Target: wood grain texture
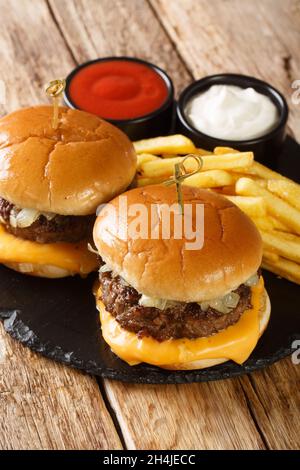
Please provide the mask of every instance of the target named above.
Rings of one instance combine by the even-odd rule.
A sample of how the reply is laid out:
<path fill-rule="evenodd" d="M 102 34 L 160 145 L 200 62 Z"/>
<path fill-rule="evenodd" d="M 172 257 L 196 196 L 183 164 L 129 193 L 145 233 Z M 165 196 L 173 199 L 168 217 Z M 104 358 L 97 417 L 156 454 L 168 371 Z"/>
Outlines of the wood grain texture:
<path fill-rule="evenodd" d="M 195 78 L 200 78 L 209 74 L 229 72 L 246 74 L 256 76 L 269 82 L 283 92 L 288 101 L 290 112 L 289 124 L 297 139 L 300 140 L 300 104 L 296 105 L 292 101 L 293 90 L 291 86 L 293 81 L 300 78 L 300 51 L 299 47 L 300 39 L 300 2 L 296 0 L 253 0 L 249 1 L 231 0 L 150 0 L 153 7 L 157 12 L 163 24 L 176 46 L 180 55 Z"/>
<path fill-rule="evenodd" d="M 0 78 L 7 84 L 7 104 L 0 108 L 1 113 L 46 100 L 41 86 L 52 77 L 65 76 L 77 63 L 104 55 L 127 54 L 144 58 L 160 65 L 170 73 L 179 92 L 194 77 L 199 77 L 209 73 L 232 71 L 256 75 L 272 82 L 290 98 L 292 79 L 300 78 L 299 63 L 299 2 L 288 0 L 254 0 L 250 2 L 211 0 L 118 0 L 44 0 L 0 0 L 2 27 L 0 38 L 1 66 Z M 177 386 L 156 386 L 134 385 L 105 381 L 104 386 L 109 401 L 119 421 L 126 445 L 131 449 L 238 449 L 299 448 L 299 368 L 287 359 L 264 371 L 239 379 L 211 383 Z M 39 357 L 10 339 L 0 328 L 0 448 L 121 448 L 121 443 L 94 379 Z M 299 110 L 290 100 L 291 112 L 290 125 L 296 136 L 300 139 Z"/>
<path fill-rule="evenodd" d="M 0 37 L 1 63 L 1 70 L 0 75 L 6 86 L 6 103 L 0 107 L 1 114 L 14 110 L 20 107 L 49 102 L 44 91 L 44 86 L 49 80 L 66 75 L 74 65 L 73 60 L 58 29 L 53 21 L 46 2 L 39 0 L 35 2 L 28 0 L 12 0 L 8 2 L 0 0 L 1 17 L 3 21 Z"/>
<path fill-rule="evenodd" d="M 137 385 L 126 386 L 106 381 L 106 389 L 112 405 L 120 421 L 126 444 L 131 448 L 196 448 L 200 449 L 229 448 L 291 448 L 299 442 L 299 415 L 295 401 L 300 370 L 287 359 L 279 364 L 253 376 L 239 380 L 196 385 L 156 387 L 145 388 Z M 274 1 L 254 2 L 193 0 L 149 0 L 194 78 L 214 73 L 231 72 L 255 75 L 272 83 L 286 94 L 291 108 L 290 127 L 296 136 L 300 137 L 299 116 L 300 108 L 291 102 L 291 81 L 300 77 L 298 40 L 299 36 L 299 3 Z M 281 390 L 274 386 L 278 373 L 287 378 L 281 382 Z M 272 410 L 272 403 L 276 403 L 276 409 Z"/>
<path fill-rule="evenodd" d="M 249 449 L 265 449 L 264 444 L 251 417 L 244 391 L 238 379 L 197 384 L 156 386 L 132 385 L 106 381 L 105 386 L 111 404 L 119 420 L 126 444 L 129 449 Z"/>
<path fill-rule="evenodd" d="M 0 328 L 0 449 L 74 449 L 121 448 L 120 440 L 105 405 L 95 379 L 37 356 L 11 339 L 5 334 L 1 323 Z M 43 89 L 44 83 L 57 76 L 64 76 L 75 64 L 52 18 L 47 5 L 44 1 L 14 0 L 8 2 L 1 0 L 0 7 L 3 24 L 0 37 L 1 63 L 0 78 L 6 83 L 7 101 L 1 108 L 1 112 L 8 112 L 21 106 L 26 106 L 46 101 Z"/>
<path fill-rule="evenodd" d="M 177 89 L 181 89 L 190 82 L 191 78 L 183 62 L 179 60 L 178 54 L 146 0 L 87 0 L 78 0 L 74 1 L 64 0 L 49 0 L 49 4 L 58 24 L 64 35 L 74 58 L 80 63 L 94 58 L 113 55 L 127 55 L 153 61 L 167 71 L 173 79 Z"/>
<path fill-rule="evenodd" d="M 299 421 L 300 399 L 299 388 L 300 390 L 300 366 L 293 364 L 290 357 L 285 360 L 277 363 L 271 367 L 246 377 L 241 378 L 241 383 L 249 402 L 249 406 L 255 420 L 258 424 L 261 434 L 263 435 L 266 446 L 271 449 L 292 449 L 299 450 L 300 446 L 300 428 Z"/>
<path fill-rule="evenodd" d="M 121 443 L 110 416 L 102 399 L 96 380 L 86 375 L 55 363 L 39 356 L 4 334 L 2 323 L 0 326 L 0 450 L 16 449 L 122 449 Z"/>
<path fill-rule="evenodd" d="M 299 366 L 293 365 L 290 357 L 264 370 L 244 377 L 223 381 L 198 384 L 173 386 L 169 385 L 163 386 L 126 385 L 110 381 L 104 382 L 108 397 L 119 420 L 126 444 L 129 449 L 278 449 L 300 449 L 300 439 L 299 412 L 300 406 L 299 385 L 300 381 Z"/>

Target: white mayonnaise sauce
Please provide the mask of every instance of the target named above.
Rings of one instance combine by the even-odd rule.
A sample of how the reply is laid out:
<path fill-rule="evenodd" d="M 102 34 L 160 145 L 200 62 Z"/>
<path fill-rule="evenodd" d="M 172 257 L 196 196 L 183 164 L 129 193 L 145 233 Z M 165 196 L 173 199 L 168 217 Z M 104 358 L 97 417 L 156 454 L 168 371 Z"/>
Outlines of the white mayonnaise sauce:
<path fill-rule="evenodd" d="M 192 125 L 201 132 L 210 136 L 221 139 L 238 141 L 252 139 L 263 136 L 273 129 L 278 122 L 279 117 L 277 108 L 271 100 L 266 96 L 256 91 L 252 88 L 243 88 L 232 85 L 214 85 L 204 92 L 194 96 L 188 103 L 185 109 L 186 116 Z"/>

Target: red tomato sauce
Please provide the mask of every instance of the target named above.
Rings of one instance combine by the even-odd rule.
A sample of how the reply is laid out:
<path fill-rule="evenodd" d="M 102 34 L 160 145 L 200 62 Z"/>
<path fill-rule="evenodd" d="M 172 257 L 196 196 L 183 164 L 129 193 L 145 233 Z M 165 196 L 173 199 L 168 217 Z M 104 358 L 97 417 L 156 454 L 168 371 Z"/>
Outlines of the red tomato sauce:
<path fill-rule="evenodd" d="M 168 89 L 166 84 L 162 77 L 154 70 L 146 65 L 138 62 L 122 60 L 97 62 L 84 67 L 77 72 L 72 79 L 69 86 L 69 95 L 75 106 L 83 110 L 97 115 L 104 118 L 119 120 L 141 117 L 146 115 L 161 107 L 166 100 L 168 95 Z"/>

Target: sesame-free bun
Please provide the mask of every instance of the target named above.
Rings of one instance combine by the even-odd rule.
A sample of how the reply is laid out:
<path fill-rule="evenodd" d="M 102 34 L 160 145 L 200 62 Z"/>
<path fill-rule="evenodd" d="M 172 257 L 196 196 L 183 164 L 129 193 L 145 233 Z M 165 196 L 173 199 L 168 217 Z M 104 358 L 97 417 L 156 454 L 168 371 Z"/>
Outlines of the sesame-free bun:
<path fill-rule="evenodd" d="M 5 263 L 5 266 L 18 272 L 29 275 L 37 277 L 49 278 L 53 279 L 66 277 L 75 275 L 76 273 L 56 266 L 48 265 L 43 265 L 24 263 L 17 263 L 11 262 L 13 263 Z"/>
<path fill-rule="evenodd" d="M 204 204 L 204 235 L 203 246 L 195 250 L 187 249 L 186 242 L 192 242 L 184 237 L 178 239 L 174 239 L 174 223 L 171 223 L 170 237 L 164 240 L 160 229 L 158 239 L 150 238 L 144 239 L 130 236 L 129 224 L 139 216 L 135 214 L 126 218 L 124 211 L 125 195 L 128 209 L 133 204 L 141 204 L 148 209 L 148 223 L 150 227 L 150 206 L 153 205 L 154 211 L 162 204 L 170 205 L 177 202 L 176 190 L 174 186 L 154 185 L 131 190 L 111 201 L 99 215 L 94 226 L 94 240 L 100 255 L 113 271 L 121 276 L 140 293 L 153 297 L 185 302 L 194 302 L 208 300 L 220 297 L 239 286 L 258 270 L 262 256 L 262 243 L 260 235 L 253 222 L 236 206 L 221 195 L 205 190 L 184 186 L 182 187 L 184 203 L 192 204 L 193 224 L 195 229 L 196 204 Z M 151 224 L 157 228 L 162 228 L 162 217 Z"/>
<path fill-rule="evenodd" d="M 53 106 L 36 106 L 18 110 L 0 119 L 0 196 L 6 199 L 17 206 L 65 215 L 86 215 L 95 213 L 98 205 L 109 200 L 126 189 L 133 179 L 136 168 L 136 155 L 132 144 L 124 133 L 109 123 L 89 113 L 64 107 L 59 107 L 59 127 L 55 130 L 52 126 Z"/>

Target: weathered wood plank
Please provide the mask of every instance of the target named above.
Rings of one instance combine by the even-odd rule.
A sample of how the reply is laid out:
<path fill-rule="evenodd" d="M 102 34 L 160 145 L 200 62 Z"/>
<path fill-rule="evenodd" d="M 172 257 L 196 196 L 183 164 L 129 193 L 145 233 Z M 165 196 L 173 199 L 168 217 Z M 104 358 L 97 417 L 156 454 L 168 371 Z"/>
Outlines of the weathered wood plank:
<path fill-rule="evenodd" d="M 225 1 L 219 0 L 150 0 L 150 1 L 194 77 L 199 79 L 205 75 L 226 72 L 242 73 L 255 76 L 264 79 L 280 89 L 287 98 L 290 108 L 290 117 L 289 124 L 296 137 L 300 141 L 300 105 L 292 103 L 292 82 L 300 77 L 300 52 L 299 48 L 300 38 L 300 4 L 298 0 L 253 0 L 249 1 L 229 0 Z"/>
<path fill-rule="evenodd" d="M 122 449 L 121 443 L 110 416 L 102 399 L 96 380 L 89 376 L 55 363 L 39 356 L 12 339 L 4 333 L 2 323 L 0 326 L 0 449 Z"/>
<path fill-rule="evenodd" d="M 264 437 L 267 447 L 271 449 L 294 449 L 296 450 L 300 448 L 300 428 L 299 421 L 300 399 L 299 389 L 300 387 L 300 376 L 299 365 L 294 365 L 290 357 L 285 360 L 277 363 L 271 367 L 267 368 L 248 377 L 242 377 L 241 382 L 245 392 L 249 399 L 249 405 Z"/>
<path fill-rule="evenodd" d="M 250 414 L 249 398 L 238 380 L 209 384 L 191 385 L 183 386 L 149 387 L 134 385 L 126 385 L 106 380 L 105 387 L 110 401 L 119 419 L 126 443 L 131 448 L 264 448 L 264 443 Z M 78 62 L 104 55 L 119 54 L 127 54 L 139 56 L 159 64 L 168 70 L 179 91 L 189 80 L 189 75 L 169 40 L 145 2 L 135 0 L 130 2 L 116 0 L 113 6 L 106 0 L 99 2 L 90 1 L 88 10 L 84 1 L 64 3 L 64 8 L 55 0 L 50 0 L 50 5 L 59 24 L 67 39 L 72 54 Z M 204 16 L 201 7 L 201 2 L 159 2 L 153 1 L 151 5 L 155 8 L 191 72 L 196 76 L 217 71 L 239 67 L 243 73 L 259 74 L 254 60 L 251 64 L 247 63 L 247 50 L 242 62 L 237 64 L 231 53 L 231 31 L 218 33 L 218 28 L 214 28 L 215 12 L 212 6 Z M 176 13 L 174 24 L 170 25 L 170 13 L 175 9 Z M 260 30 L 260 25 L 256 25 L 249 39 Z M 221 53 L 224 41 L 227 45 L 224 58 Z M 233 10 L 234 4 L 225 19 L 228 23 Z M 191 47 L 189 42 L 197 44 L 197 50 Z M 209 24 L 203 33 L 203 22 Z M 193 27 L 193 22 L 200 28 L 200 32 Z M 184 33 L 179 29 L 184 24 Z M 244 12 L 239 8 L 241 17 Z M 249 5 L 244 14 L 248 14 Z"/>
<path fill-rule="evenodd" d="M 183 62 L 179 60 L 176 50 L 162 28 L 160 23 L 153 13 L 146 0 L 100 0 L 89 0 L 88 3 L 84 0 L 71 1 L 67 0 L 49 0 L 49 4 L 75 58 L 78 63 L 103 56 L 116 55 L 130 55 L 154 62 L 165 69 L 174 80 L 177 90 L 187 85 L 191 79 Z"/>
<path fill-rule="evenodd" d="M 101 395 L 97 382 L 93 378 L 39 357 L 8 337 L 0 324 L 0 449 L 73 449 L 122 448 L 121 443 Z M 0 108 L 1 114 L 17 108 L 46 100 L 43 90 L 43 84 L 54 77 L 63 76 L 74 66 L 73 60 L 50 14 L 48 6 L 44 1 L 16 0 L 8 2 L 0 0 L 2 24 L 0 39 L 1 60 L 0 79 L 6 83 L 7 99 L 6 104 Z"/>
<path fill-rule="evenodd" d="M 134 385 L 124 384 L 105 380 L 105 387 L 112 406 L 119 420 L 126 444 L 129 449 L 253 449 L 261 449 L 265 448 L 262 440 L 251 417 L 243 390 L 238 379 L 223 381 L 197 384 L 156 386 Z"/>
<path fill-rule="evenodd" d="M 1 16 L 3 23 L 0 37 L 1 63 L 0 78 L 6 84 L 6 103 L 0 107 L 1 114 L 14 110 L 20 107 L 48 101 L 44 91 L 44 84 L 54 78 L 65 76 L 75 64 L 52 18 L 45 0 L 39 0 L 33 3 L 29 0 L 13 0 L 9 2 L 0 0 Z"/>
<path fill-rule="evenodd" d="M 294 398 L 297 394 L 295 380 L 286 381 L 280 394 L 273 387 L 270 405 L 274 398 L 278 407 L 268 416 L 261 411 L 261 400 L 266 399 L 279 370 L 287 377 L 291 374 L 291 365 L 288 359 L 264 372 L 252 375 L 251 382 L 257 385 L 255 389 L 244 384 L 251 383 L 248 378 L 242 379 L 243 395 L 238 381 L 177 387 L 152 387 L 145 392 L 144 387 L 134 386 L 124 389 L 123 385 L 106 382 L 107 393 L 119 417 L 126 442 L 129 447 L 175 448 L 256 448 L 265 445 L 271 448 L 289 448 L 294 446 L 300 431 L 295 417 L 293 422 L 294 432 L 289 434 L 289 426 L 285 421 L 289 407 L 295 410 Z M 300 14 L 296 2 L 267 2 L 209 1 L 175 0 L 171 2 L 164 0 L 150 0 L 183 59 L 195 78 L 209 74 L 227 71 L 256 75 L 271 82 L 285 93 L 291 107 L 290 127 L 300 136 L 299 111 L 291 101 L 291 81 L 300 76 L 298 40 L 299 30 L 296 26 Z M 125 397 L 127 404 L 126 410 L 120 404 Z M 299 371 L 294 368 L 294 374 L 299 378 Z M 232 407 L 228 406 L 229 396 L 232 400 Z M 255 393 L 260 389 L 263 398 Z M 253 432 L 253 418 L 257 421 Z M 284 435 L 292 435 L 290 441 Z M 277 425 L 280 431 L 275 435 Z"/>
<path fill-rule="evenodd" d="M 0 40 L 4 64 L 0 77 L 6 81 L 8 89 L 7 110 L 45 99 L 40 85 L 54 76 L 64 76 L 78 62 L 109 54 L 127 54 L 139 56 L 159 64 L 171 74 L 179 90 L 190 81 L 189 73 L 147 2 L 138 0 L 89 1 L 77 0 L 49 0 L 50 11 L 44 1 L 32 2 L 28 0 L 8 2 L 0 1 L 4 27 Z M 288 360 L 275 367 L 253 377 L 215 383 L 179 386 L 138 386 L 106 381 L 105 386 L 110 401 L 117 414 L 128 448 L 263 448 L 267 446 L 275 448 L 292 448 L 297 442 L 297 418 L 293 420 L 294 432 L 283 422 L 288 409 L 295 411 L 297 391 L 294 382 L 289 380 L 290 364 Z M 286 91 L 290 85 L 286 77 L 299 78 L 296 60 L 298 38 L 297 26 L 298 10 L 294 2 L 287 2 L 295 10 L 287 15 L 277 0 L 275 9 L 269 8 L 266 16 L 268 0 L 250 8 L 253 2 L 243 7 L 238 1 L 222 2 L 165 0 L 152 0 L 152 5 L 158 13 L 180 54 L 195 77 L 226 70 L 259 75 Z M 6 416 L 15 418 L 0 421 L 0 447 L 7 448 L 72 448 L 121 447 L 94 380 L 40 358 L 0 334 L 0 366 L 3 370 L 0 395 L 1 409 L 4 402 Z M 270 384 L 278 379 L 277 367 L 283 368 L 279 394 Z M 269 390 L 276 397 L 277 412 L 267 403 Z M 296 121 L 297 111 L 293 109 L 291 123 L 293 129 L 298 132 Z M 281 20 L 278 37 L 273 24 Z M 291 433 L 291 441 L 281 438 L 285 433 Z M 277 422 L 280 430 L 275 438 Z M 89 418 L 92 409 L 94 418 Z M 3 349 L 7 354 L 3 360 Z"/>
<path fill-rule="evenodd" d="M 200 384 L 172 386 L 156 386 L 128 385 L 106 381 L 105 386 L 109 400 L 119 419 L 125 442 L 129 449 L 246 449 L 268 448 L 273 449 L 298 449 L 300 444 L 299 413 L 300 406 L 299 387 L 299 366 L 292 365 L 290 357 L 264 370 L 238 379 Z"/>

